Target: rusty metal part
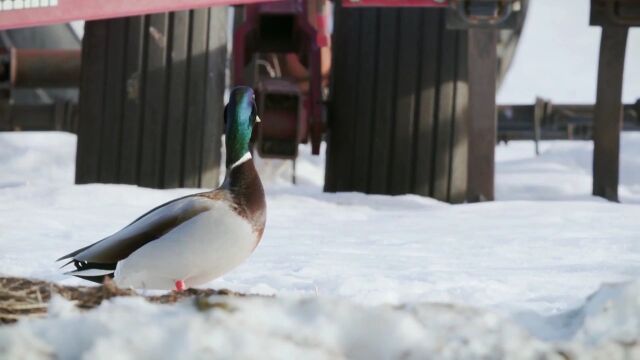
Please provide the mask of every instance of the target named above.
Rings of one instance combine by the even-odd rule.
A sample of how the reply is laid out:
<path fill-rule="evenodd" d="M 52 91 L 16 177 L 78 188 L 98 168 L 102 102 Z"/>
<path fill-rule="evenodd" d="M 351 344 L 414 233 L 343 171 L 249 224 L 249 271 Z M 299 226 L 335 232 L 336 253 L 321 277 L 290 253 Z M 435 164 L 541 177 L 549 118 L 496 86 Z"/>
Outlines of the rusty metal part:
<path fill-rule="evenodd" d="M 10 55 L 10 76 L 9 80 L 12 87 L 20 88 L 47 87 L 76 87 L 79 85 L 81 65 L 81 50 L 22 49 L 12 48 Z"/>

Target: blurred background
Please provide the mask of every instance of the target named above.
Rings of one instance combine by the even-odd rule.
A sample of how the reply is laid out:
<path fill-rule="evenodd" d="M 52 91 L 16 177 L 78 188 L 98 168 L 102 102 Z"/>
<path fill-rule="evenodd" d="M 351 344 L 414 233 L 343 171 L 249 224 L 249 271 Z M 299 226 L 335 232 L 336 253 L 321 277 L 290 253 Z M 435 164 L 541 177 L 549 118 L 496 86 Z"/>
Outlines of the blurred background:
<path fill-rule="evenodd" d="M 319 155 L 322 145 L 324 169 L 313 172 L 325 191 L 355 191 L 380 194 L 413 193 L 455 203 L 495 199 L 495 145 L 515 140 L 535 140 L 535 154 L 540 155 L 540 140 L 597 140 L 592 194 L 618 200 L 619 134 L 617 122 L 627 131 L 639 130 L 638 117 L 640 82 L 640 34 L 635 28 L 637 5 L 632 1 L 545 0 L 465 1 L 367 1 L 336 3 L 325 1 L 282 1 L 188 10 L 198 2 L 164 6 L 178 11 L 121 18 L 117 16 L 163 9 L 161 4 L 123 7 L 75 6 L 72 1 L 30 2 L 10 0 L 1 5 L 0 131 L 61 130 L 78 134 L 75 181 L 135 184 L 154 188 L 215 187 L 224 175 L 221 117 L 225 94 L 230 86 L 249 85 L 257 89 L 260 117 L 265 120 L 254 136 L 254 150 L 270 165 L 268 171 L 296 182 L 296 159 L 307 154 Z M 72 18 L 108 19 L 53 24 Z M 603 29 L 612 29 L 610 36 L 603 36 Z"/>
<path fill-rule="evenodd" d="M 122 7 L 77 5 L 72 1 L 3 1 L 0 13 L 0 131 L 61 130 L 78 134 L 75 181 L 135 184 L 154 188 L 215 187 L 223 176 L 221 136 L 224 95 L 230 86 L 248 85 L 256 87 L 262 124 L 254 137 L 254 147 L 261 158 L 286 161 L 267 161 L 272 170 L 295 182 L 297 158 L 326 151 L 322 184 L 324 191 L 355 191 L 380 194 L 413 193 L 455 203 L 495 199 L 495 144 L 518 140 L 535 140 L 534 153 L 540 155 L 540 140 L 596 140 L 592 193 L 613 200 L 618 200 L 619 127 L 628 132 L 640 129 L 638 114 L 640 86 L 640 42 L 635 1 L 544 0 L 414 1 L 282 1 L 258 3 L 238 1 L 236 6 L 188 10 L 189 6 L 202 6 L 206 1 L 170 5 L 141 3 Z M 179 11 L 127 17 L 119 16 L 163 9 Z M 75 17 L 101 20 L 58 23 Z"/>

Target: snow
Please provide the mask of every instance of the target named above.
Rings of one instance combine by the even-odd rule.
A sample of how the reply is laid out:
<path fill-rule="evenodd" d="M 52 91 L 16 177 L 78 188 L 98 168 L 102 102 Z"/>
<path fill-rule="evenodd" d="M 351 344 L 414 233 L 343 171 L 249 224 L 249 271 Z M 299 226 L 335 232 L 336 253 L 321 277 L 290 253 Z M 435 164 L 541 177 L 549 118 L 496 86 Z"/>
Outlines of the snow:
<path fill-rule="evenodd" d="M 525 24 L 512 65 L 498 93 L 497 101 L 501 104 L 533 104 L 537 96 L 545 98 L 561 104 L 591 104 L 595 103 L 601 28 L 589 26 L 590 0 L 531 0 Z M 624 103 L 633 103 L 640 98 L 640 56 L 640 28 L 630 28 L 627 42 L 622 99 Z"/>
<path fill-rule="evenodd" d="M 592 159 L 593 145 L 591 141 L 560 140 L 540 143 L 541 156 L 534 157 L 535 152 L 534 143 L 528 141 L 510 142 L 508 147 L 502 144 L 496 148 L 497 170 L 497 176 L 496 197 L 501 200 L 582 200 L 593 201 L 598 200 L 591 196 L 592 180 Z M 640 134 L 628 132 L 623 134 L 621 141 L 619 197 L 623 203 L 640 203 L 640 160 L 636 154 L 640 153 Z"/>
<path fill-rule="evenodd" d="M 15 359 L 135 359 L 142 358 L 165 359 L 208 359 L 212 358 L 269 359 L 295 358 L 316 359 L 488 359 L 542 359 L 591 358 L 597 359 L 638 358 L 640 347 L 636 341 L 640 334 L 640 282 L 605 286 L 587 300 L 584 306 L 542 323 L 564 324 L 568 334 L 562 341 L 546 342 L 529 335 L 520 327 L 500 316 L 485 310 L 442 304 L 424 303 L 393 307 L 388 305 L 364 306 L 345 301 L 320 297 L 303 299 L 281 298 L 235 298 L 215 296 L 197 302 L 185 301 L 172 306 L 151 304 L 139 298 L 117 298 L 102 303 L 97 309 L 83 313 L 71 303 L 59 297 L 52 299 L 47 318 L 24 320 L 13 326 L 0 327 L 0 358 Z M 530 318 L 529 322 L 545 320 Z"/>
<path fill-rule="evenodd" d="M 172 307 L 146 304 L 142 300 L 123 298 L 108 302 L 83 316 L 60 298 L 52 306 L 52 314 L 46 320 L 22 322 L 12 329 L 0 328 L 0 347 L 10 356 L 33 359 L 50 358 L 55 354 L 60 358 L 125 359 L 147 358 L 152 359 L 209 359 L 213 358 L 268 359 L 424 359 L 440 353 L 439 358 L 487 358 L 499 354 L 513 358 L 539 358 L 544 354 L 553 354 L 550 346 L 528 336 L 519 328 L 503 321 L 497 316 L 465 308 L 458 309 L 440 305 L 420 305 L 402 309 L 385 306 L 371 308 L 340 301 L 325 299 L 292 300 L 214 298 L 208 301 L 217 305 L 214 309 L 201 313 L 191 303 L 183 303 Z M 140 334 L 135 340 L 128 337 L 130 333 Z M 65 328 L 64 334 L 53 329 L 57 327 Z M 462 329 L 448 324 L 467 325 Z"/>
<path fill-rule="evenodd" d="M 66 359 L 64 343 L 72 334 L 55 334 L 55 328 L 77 326 L 78 345 L 69 354 L 101 357 L 101 349 L 121 346 L 122 357 L 154 356 L 152 345 L 178 337 L 176 347 L 188 351 L 217 354 L 221 357 L 248 341 L 246 357 L 251 358 L 253 349 L 267 349 L 264 356 L 281 353 L 367 358 L 366 348 L 377 354 L 428 354 L 436 348 L 441 355 L 479 357 L 485 353 L 507 354 L 514 349 L 554 354 L 558 346 L 567 351 L 626 351 L 618 343 L 640 336 L 640 284 L 619 285 L 640 276 L 639 222 L 640 174 L 635 156 L 640 148 L 640 133 L 622 133 L 621 205 L 590 196 L 591 143 L 586 141 L 542 141 L 541 155 L 536 158 L 531 141 L 515 141 L 497 147 L 497 202 L 454 206 L 418 196 L 385 196 L 350 193 L 322 193 L 323 157 L 312 157 L 303 145 L 297 167 L 297 185 L 290 184 L 291 162 L 256 159 L 268 195 L 268 222 L 263 241 L 246 263 L 206 286 L 278 297 L 274 299 L 226 299 L 244 310 L 238 313 L 202 316 L 182 305 L 174 307 L 146 304 L 136 299 L 116 300 L 86 314 L 80 322 L 74 310 L 54 312 L 47 319 L 25 321 L 0 331 L 0 349 L 29 349 L 34 355 L 55 353 Z M 67 133 L 0 133 L 0 243 L 0 274 L 39 278 L 65 284 L 88 284 L 82 280 L 61 275 L 54 258 L 113 233 L 153 206 L 200 189 L 155 190 L 126 185 L 103 184 L 73 185 L 75 137 Z M 160 324 L 148 333 L 148 346 L 129 342 L 126 330 L 140 333 L 155 321 Z M 382 337 L 383 329 L 393 329 L 395 338 L 364 343 L 365 339 Z M 311 343 L 299 329 L 318 327 L 322 324 Z M 136 312 L 136 326 L 122 314 Z M 215 341 L 230 342 L 238 346 L 214 346 Z M 603 283 L 619 283 L 599 290 Z M 252 329 L 244 334 L 237 327 Z M 215 316 L 229 316 L 223 322 Z M 416 311 L 430 314 L 421 318 Z M 412 341 L 418 338 L 436 342 Z"/>

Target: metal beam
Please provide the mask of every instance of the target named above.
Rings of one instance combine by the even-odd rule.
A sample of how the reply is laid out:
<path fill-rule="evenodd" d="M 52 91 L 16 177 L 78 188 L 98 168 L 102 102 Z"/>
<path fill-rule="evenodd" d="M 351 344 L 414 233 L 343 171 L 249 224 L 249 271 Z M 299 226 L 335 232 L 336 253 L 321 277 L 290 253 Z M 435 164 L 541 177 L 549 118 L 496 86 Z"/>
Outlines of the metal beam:
<path fill-rule="evenodd" d="M 342 0 L 342 6 L 346 8 L 349 7 L 449 7 L 449 0 Z"/>
<path fill-rule="evenodd" d="M 37 87 L 75 87 L 79 86 L 81 63 L 81 51 L 73 49 L 69 50 L 65 49 L 23 49 L 11 48 L 10 73 L 10 83 L 12 87 L 17 87 L 30 88 Z"/>
<path fill-rule="evenodd" d="M 0 30 L 6 29 L 63 23 L 76 20 L 94 20 L 164 12 L 210 7 L 220 5 L 232 5 L 275 1 L 273 0 L 183 0 L 179 1 L 173 0 L 127 0 L 6 0 L 0 2 Z"/>
<path fill-rule="evenodd" d="M 623 73 L 628 28 L 623 26 L 604 26 L 602 32 L 598 73 L 597 96 L 594 117 L 594 146 L 593 169 L 593 194 L 614 201 L 618 201 L 619 161 L 620 134 L 622 119 L 622 106 L 621 102 Z"/>
<path fill-rule="evenodd" d="M 471 202 L 494 200 L 494 171 L 495 167 L 494 158 L 497 127 L 496 100 L 495 102 L 497 60 L 496 47 L 497 35 L 495 29 L 471 28 L 467 31 L 469 36 L 468 47 L 469 108 L 468 114 L 469 140 L 468 183 L 467 200 Z"/>

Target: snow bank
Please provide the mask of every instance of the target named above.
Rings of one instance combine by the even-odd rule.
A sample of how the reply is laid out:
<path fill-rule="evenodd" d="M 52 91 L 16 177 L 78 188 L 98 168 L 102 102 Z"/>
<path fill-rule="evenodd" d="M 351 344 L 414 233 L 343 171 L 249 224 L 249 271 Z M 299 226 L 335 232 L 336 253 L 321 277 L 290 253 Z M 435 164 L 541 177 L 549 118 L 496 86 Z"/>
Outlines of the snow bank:
<path fill-rule="evenodd" d="M 535 314 L 528 314 L 527 322 L 540 330 L 540 324 L 559 323 L 566 333 L 561 341 L 545 342 L 529 334 L 511 321 L 488 311 L 461 306 L 428 303 L 412 304 L 399 307 L 382 306 L 364 306 L 340 299 L 314 298 L 299 299 L 283 298 L 240 298 L 217 296 L 197 301 L 185 301 L 174 306 L 149 304 L 141 298 L 116 298 L 105 302 L 93 311 L 81 312 L 71 303 L 59 297 L 52 300 L 48 317 L 41 319 L 22 320 L 15 325 L 0 327 L 0 358 L 15 359 L 77 359 L 136 359 L 140 358 L 169 359 L 183 358 L 194 359 L 228 358 L 261 359 L 303 358 L 308 359 L 488 359 L 538 359 L 593 358 L 610 359 L 637 358 L 640 354 L 640 282 L 626 284 L 606 285 L 594 294 L 579 308 L 546 320 Z"/>
<path fill-rule="evenodd" d="M 544 355 L 555 355 L 553 348 L 527 335 L 524 331 L 495 315 L 472 309 L 430 304 L 413 305 L 403 309 L 386 306 L 365 307 L 345 301 L 313 298 L 301 300 L 264 298 L 238 299 L 223 297 L 209 298 L 212 309 L 201 312 L 190 302 L 170 306 L 149 304 L 140 299 L 122 298 L 104 303 L 97 309 L 83 315 L 59 297 L 54 303 L 47 319 L 22 321 L 15 326 L 0 328 L 0 351 L 13 358 L 48 359 L 54 357 L 61 359 L 89 358 L 94 359 L 178 359 L 240 358 L 245 359 L 421 359 L 436 357 L 442 359 L 481 358 L 509 358 L 536 359 Z"/>
<path fill-rule="evenodd" d="M 0 189 L 5 189 L 13 187 L 52 184 L 56 185 L 67 184 L 73 184 L 75 171 L 75 158 L 76 136 L 72 134 L 59 132 L 1 132 L 0 137 Z"/>
<path fill-rule="evenodd" d="M 540 142 L 541 155 L 536 158 L 533 141 L 512 141 L 508 145 L 500 144 L 496 149 L 496 197 L 500 200 L 568 200 L 599 201 L 591 196 L 592 186 L 592 171 L 593 141 L 558 140 Z M 624 132 L 621 138 L 620 169 L 620 182 L 619 193 L 622 203 L 640 203 L 640 159 L 637 155 L 640 151 L 640 133 L 632 132 Z"/>

